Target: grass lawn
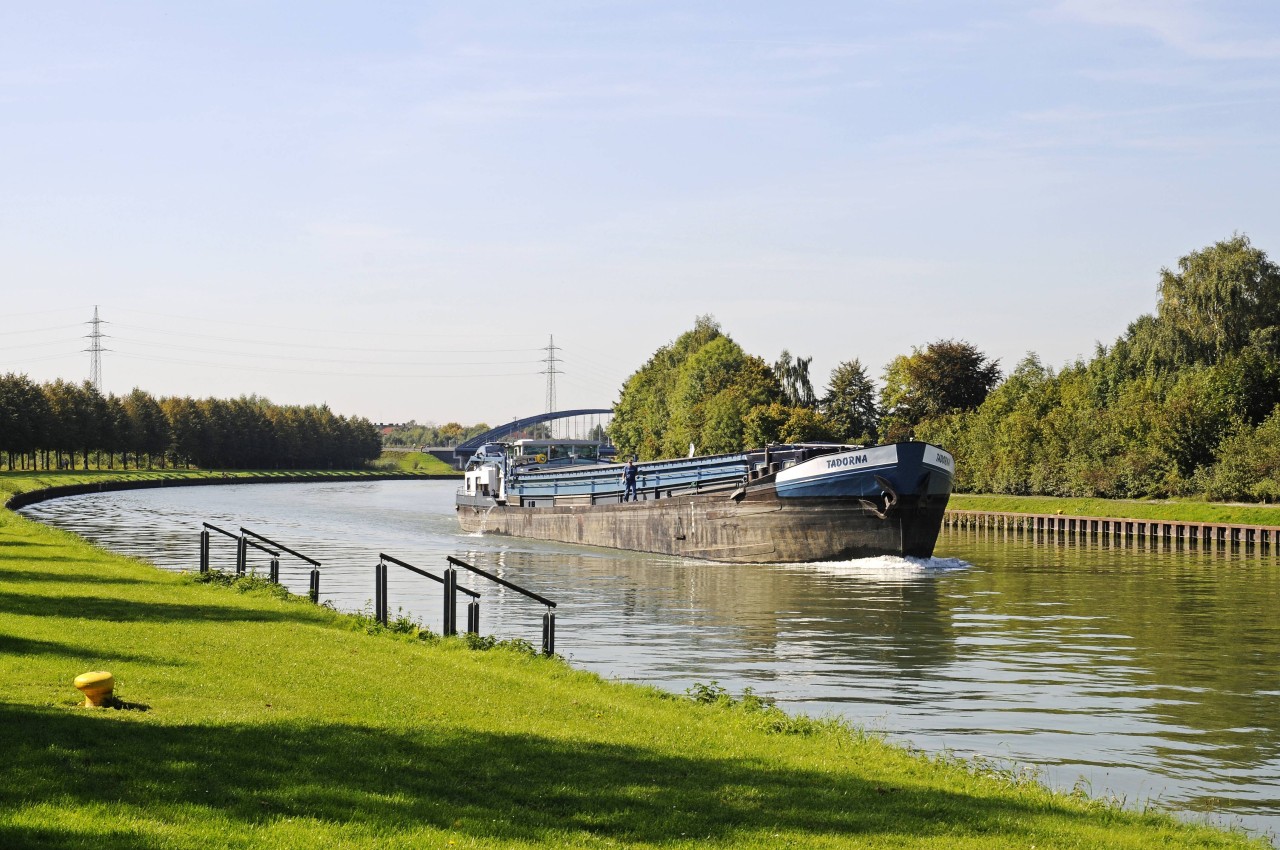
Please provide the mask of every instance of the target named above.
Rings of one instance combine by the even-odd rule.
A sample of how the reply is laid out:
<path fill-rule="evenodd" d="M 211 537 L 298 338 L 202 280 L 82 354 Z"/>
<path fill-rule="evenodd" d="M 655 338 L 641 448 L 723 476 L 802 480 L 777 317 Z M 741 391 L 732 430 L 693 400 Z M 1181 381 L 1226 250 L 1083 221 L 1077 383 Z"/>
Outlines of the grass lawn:
<path fill-rule="evenodd" d="M 420 639 L 270 591 L 260 580 L 234 585 L 203 583 L 100 550 L 79 539 L 0 510 L 0 831 L 0 848 L 255 848 L 636 847 L 1189 848 L 1267 846 L 1242 836 L 1051 792 L 1031 781 L 907 751 L 832 723 L 804 722 L 748 701 L 733 703 L 711 693 L 708 705 L 614 682 L 514 649 L 469 650 L 461 640 Z M 114 673 L 122 709 L 85 709 L 70 683 L 77 674 L 98 668 Z"/>
<path fill-rule="evenodd" d="M 1118 500 L 1094 498 L 1067 498 L 966 494 L 953 494 L 947 507 L 957 510 L 1049 514 L 1059 513 L 1078 516 L 1147 519 L 1176 521 L 1280 526 L 1280 506 L 1163 500 Z"/>

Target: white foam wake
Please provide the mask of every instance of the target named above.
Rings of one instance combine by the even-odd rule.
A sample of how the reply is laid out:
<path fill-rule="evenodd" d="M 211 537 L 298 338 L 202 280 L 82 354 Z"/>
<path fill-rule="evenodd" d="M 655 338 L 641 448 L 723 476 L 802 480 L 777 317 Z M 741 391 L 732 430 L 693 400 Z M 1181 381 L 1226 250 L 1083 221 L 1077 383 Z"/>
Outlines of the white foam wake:
<path fill-rule="evenodd" d="M 889 556 L 879 556 L 853 560 L 788 564 L 787 567 L 858 578 L 923 577 L 932 574 L 970 568 L 972 564 L 957 558 L 924 558 Z"/>

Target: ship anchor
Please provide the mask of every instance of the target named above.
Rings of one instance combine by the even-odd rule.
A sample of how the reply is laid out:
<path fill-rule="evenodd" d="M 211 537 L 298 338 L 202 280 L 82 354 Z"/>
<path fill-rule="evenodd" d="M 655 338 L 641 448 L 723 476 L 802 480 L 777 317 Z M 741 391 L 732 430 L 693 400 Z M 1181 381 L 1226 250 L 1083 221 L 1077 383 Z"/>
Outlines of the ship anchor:
<path fill-rule="evenodd" d="M 889 481 L 879 475 L 874 475 L 874 480 L 882 490 L 882 494 L 885 499 L 885 504 L 883 510 L 879 509 L 874 502 L 863 499 L 859 500 L 861 506 L 879 519 L 883 520 L 887 519 L 890 512 L 898 501 L 898 495 Z"/>

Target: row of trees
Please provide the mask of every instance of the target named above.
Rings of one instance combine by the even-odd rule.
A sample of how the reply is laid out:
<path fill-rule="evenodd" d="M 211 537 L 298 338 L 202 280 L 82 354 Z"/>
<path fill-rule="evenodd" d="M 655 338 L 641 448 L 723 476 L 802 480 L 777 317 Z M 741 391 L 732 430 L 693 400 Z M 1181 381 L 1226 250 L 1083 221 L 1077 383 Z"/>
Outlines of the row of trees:
<path fill-rule="evenodd" d="M 1138 318 L 1111 347 L 1097 346 L 1093 357 L 1053 371 L 1031 354 L 978 406 L 933 414 L 916 423 L 916 436 L 948 446 L 961 458 L 958 483 L 966 489 L 986 492 L 1117 497 L 1205 496 L 1221 499 L 1270 501 L 1280 496 L 1280 269 L 1244 236 L 1238 235 L 1182 257 L 1176 270 L 1162 269 L 1156 313 Z"/>
<path fill-rule="evenodd" d="M 772 367 L 759 357 L 747 354 L 709 315 L 697 318 L 694 328 L 660 349 L 624 384 L 608 434 L 623 455 L 638 454 L 643 459 L 684 455 L 692 445 L 700 453 L 731 452 L 748 445 L 819 439 L 842 439 L 841 429 L 852 425 L 844 420 L 835 421 L 822 413 L 807 372 L 811 358 L 794 358 L 786 350 Z"/>
<path fill-rule="evenodd" d="M 1280 270 L 1242 234 L 1181 257 L 1175 270 L 1161 270 L 1156 313 L 1139 317 L 1111 347 L 1097 346 L 1093 357 L 1054 371 L 1031 353 L 1005 377 L 996 362 L 964 340 L 939 340 L 889 361 L 879 389 L 856 358 L 835 367 L 822 394 L 815 393 L 809 374 L 810 359 L 783 353 L 772 365 L 743 351 L 709 316 L 659 351 L 624 384 L 609 433 L 622 452 L 647 459 L 684 454 L 691 443 L 703 453 L 727 452 L 767 443 L 825 439 L 864 443 L 922 439 L 948 447 L 958 456 L 958 489 L 994 493 L 1126 497 L 1204 496 L 1243 500 L 1280 500 Z"/>
<path fill-rule="evenodd" d="M 999 378 L 998 366 L 967 343 L 944 340 L 895 359 L 887 370 L 884 390 L 880 392 L 858 359 L 840 363 L 832 371 L 823 395 L 816 394 L 808 371 L 812 357 L 795 357 L 786 349 L 772 365 L 742 350 L 710 316 L 699 317 L 693 329 L 660 349 L 624 384 L 609 433 L 621 452 L 651 459 L 684 454 L 690 445 L 702 453 L 729 452 L 770 443 L 821 440 L 869 444 L 883 436 L 893 440 L 910 438 L 917 423 L 941 412 L 976 407 Z"/>
<path fill-rule="evenodd" d="M 400 447 L 455 446 L 491 429 L 485 422 L 467 426 L 453 421 L 440 426 L 432 423 L 421 424 L 412 420 L 407 423 L 395 426 L 383 439 L 385 445 Z"/>
<path fill-rule="evenodd" d="M 336 416 L 325 406 L 280 406 L 255 396 L 230 400 L 175 397 L 157 399 L 139 388 L 124 397 L 100 394 L 90 383 L 74 384 L 60 380 L 38 385 L 24 375 L 0 375 L 0 460 L 11 469 L 89 468 L 91 462 L 100 467 L 193 465 L 204 468 L 356 468 L 380 457 L 381 435 L 367 419 Z"/>

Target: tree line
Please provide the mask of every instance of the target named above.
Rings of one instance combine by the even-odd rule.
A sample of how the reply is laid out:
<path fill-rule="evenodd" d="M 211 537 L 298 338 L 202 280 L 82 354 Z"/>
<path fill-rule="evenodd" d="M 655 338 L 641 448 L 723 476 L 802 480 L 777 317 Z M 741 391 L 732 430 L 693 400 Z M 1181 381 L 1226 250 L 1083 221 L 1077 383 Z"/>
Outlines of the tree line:
<path fill-rule="evenodd" d="M 172 397 L 158 399 L 138 388 L 125 396 L 103 395 L 90 383 L 77 384 L 59 380 L 38 385 L 23 374 L 0 375 L 0 461 L 10 469 L 111 468 L 185 466 L 238 469 L 358 468 L 380 457 L 381 435 L 366 418 L 337 416 L 325 406 L 282 406 L 254 396 L 231 399 Z"/>
<path fill-rule="evenodd" d="M 862 444 L 910 438 L 915 424 L 937 412 L 979 403 L 999 378 L 997 365 L 964 341 L 943 340 L 894 359 L 886 370 L 884 388 L 879 390 L 859 359 L 836 365 L 821 396 L 816 392 L 808 369 L 813 357 L 797 357 L 785 349 L 772 364 L 746 352 L 709 316 L 701 316 L 692 329 L 657 351 L 623 386 L 608 433 L 622 454 L 652 459 L 686 454 L 690 447 L 703 454 L 732 452 L 773 443 L 832 441 Z"/>
<path fill-rule="evenodd" d="M 1182 256 L 1175 269 L 1160 272 L 1156 312 L 1139 317 L 1112 346 L 1097 345 L 1093 356 L 1054 370 L 1030 353 L 1005 376 L 995 361 L 964 340 L 942 339 L 893 358 L 876 386 L 858 358 L 837 364 L 822 393 L 815 392 L 809 373 L 810 360 L 785 352 L 772 364 L 746 352 L 709 316 L 656 353 L 623 384 L 609 433 L 621 452 L 649 459 L 685 455 L 691 445 L 700 453 L 730 452 L 771 443 L 828 440 L 863 444 L 919 439 L 945 446 L 958 457 L 957 490 L 1032 495 L 1123 497 L 1195 497 L 1267 501 L 1280 498 L 1280 270 L 1242 234 Z"/>
<path fill-rule="evenodd" d="M 808 371 L 811 358 L 795 358 L 786 350 L 772 366 L 757 356 L 747 354 L 710 315 L 697 318 L 694 328 L 658 350 L 623 386 L 607 433 L 623 455 L 635 454 L 646 460 L 687 454 L 690 447 L 702 454 L 730 452 L 774 442 L 838 439 L 875 431 L 860 394 L 872 386 L 859 362 L 847 363 L 838 386 L 820 400 L 815 394 Z M 856 400 L 846 405 L 845 395 Z"/>
<path fill-rule="evenodd" d="M 383 438 L 385 445 L 390 446 L 412 448 L 438 446 L 455 446 L 491 429 L 485 422 L 467 426 L 454 422 L 438 425 L 431 423 L 421 423 L 411 420 L 407 423 L 394 426 Z"/>
<path fill-rule="evenodd" d="M 1137 318 L 1111 346 L 1097 345 L 1093 356 L 1054 370 L 1029 353 L 981 403 L 970 408 L 939 412 L 916 423 L 915 436 L 950 447 L 959 457 L 957 485 L 966 490 L 994 493 L 1134 498 L 1199 497 L 1228 500 L 1269 501 L 1280 498 L 1280 269 L 1241 234 L 1181 257 L 1176 268 L 1160 271 L 1156 312 Z"/>

